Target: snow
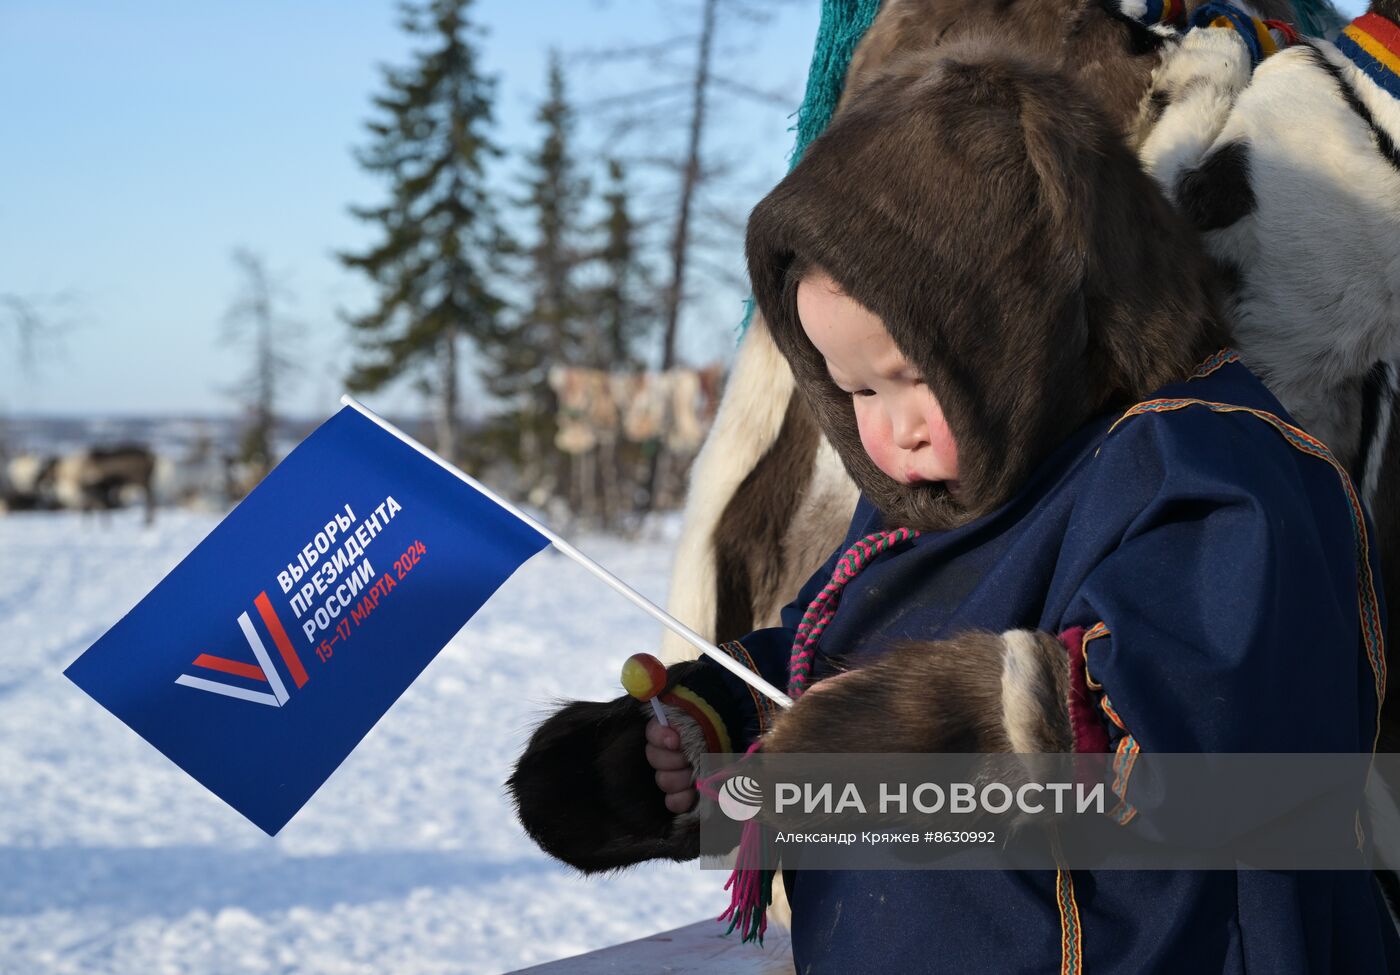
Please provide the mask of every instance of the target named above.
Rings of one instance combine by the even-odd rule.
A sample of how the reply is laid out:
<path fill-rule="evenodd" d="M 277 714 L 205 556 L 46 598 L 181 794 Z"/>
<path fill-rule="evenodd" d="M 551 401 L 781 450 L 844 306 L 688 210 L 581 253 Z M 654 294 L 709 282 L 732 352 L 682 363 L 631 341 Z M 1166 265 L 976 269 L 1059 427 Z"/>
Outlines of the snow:
<path fill-rule="evenodd" d="M 62 677 L 62 670 L 169 571 L 217 522 L 209 515 L 164 510 L 149 530 L 132 511 L 104 520 L 67 513 L 0 517 L 0 974 L 60 973 L 289 973 L 433 975 L 504 972 L 718 915 L 727 902 L 723 873 L 689 864 L 649 864 L 607 877 L 586 878 L 546 857 L 522 834 L 501 786 L 529 731 L 557 698 L 607 699 L 618 694 L 617 673 L 626 654 L 658 646 L 658 626 L 571 561 L 546 550 L 524 566 L 459 634 L 279 836 L 267 838 Z M 657 602 L 663 603 L 676 524 L 669 521 L 636 543 L 608 537 L 577 538 L 576 545 Z"/>

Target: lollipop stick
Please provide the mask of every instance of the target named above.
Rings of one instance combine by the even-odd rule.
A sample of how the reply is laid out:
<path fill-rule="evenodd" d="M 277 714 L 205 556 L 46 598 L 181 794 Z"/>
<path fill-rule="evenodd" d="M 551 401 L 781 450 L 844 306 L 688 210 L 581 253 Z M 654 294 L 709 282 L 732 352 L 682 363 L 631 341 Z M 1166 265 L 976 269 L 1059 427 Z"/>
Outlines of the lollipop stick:
<path fill-rule="evenodd" d="M 656 718 L 661 725 L 665 727 L 669 727 L 669 723 L 661 706 L 657 698 L 654 697 L 650 699 L 650 703 Z"/>

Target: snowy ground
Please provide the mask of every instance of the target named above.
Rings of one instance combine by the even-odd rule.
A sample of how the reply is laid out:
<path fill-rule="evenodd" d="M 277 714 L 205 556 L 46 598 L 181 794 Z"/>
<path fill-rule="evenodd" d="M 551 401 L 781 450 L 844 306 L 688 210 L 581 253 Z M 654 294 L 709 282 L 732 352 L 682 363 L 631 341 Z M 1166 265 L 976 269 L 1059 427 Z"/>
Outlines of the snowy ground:
<path fill-rule="evenodd" d="M 124 515 L 105 525 L 68 514 L 0 517 L 0 974 L 59 973 L 397 973 L 496 973 L 572 954 L 716 915 L 727 902 L 723 873 L 680 864 L 652 865 L 606 879 L 585 879 L 549 860 L 523 836 L 509 810 L 501 785 L 531 726 L 554 697 L 614 697 L 622 658 L 657 644 L 658 626 L 569 561 L 546 551 L 527 564 L 450 644 L 288 827 L 271 840 L 181 771 L 62 677 L 61 671 L 214 527 L 210 517 L 164 511 L 153 530 Z M 656 601 L 663 602 L 674 526 L 638 545 L 607 538 L 576 539 L 580 547 Z"/>

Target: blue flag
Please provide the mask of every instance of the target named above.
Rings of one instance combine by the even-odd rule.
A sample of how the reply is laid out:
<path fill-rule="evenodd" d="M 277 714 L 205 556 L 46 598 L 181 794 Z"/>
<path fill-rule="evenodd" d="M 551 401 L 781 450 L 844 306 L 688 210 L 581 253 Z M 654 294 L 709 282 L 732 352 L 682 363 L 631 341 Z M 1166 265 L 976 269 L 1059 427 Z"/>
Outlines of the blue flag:
<path fill-rule="evenodd" d="M 550 542 L 547 537 L 434 458 L 347 406 L 308 437 L 132 610 L 68 668 L 65 675 L 160 751 L 269 834 L 276 834 L 306 802 L 447 642 L 521 564 Z"/>

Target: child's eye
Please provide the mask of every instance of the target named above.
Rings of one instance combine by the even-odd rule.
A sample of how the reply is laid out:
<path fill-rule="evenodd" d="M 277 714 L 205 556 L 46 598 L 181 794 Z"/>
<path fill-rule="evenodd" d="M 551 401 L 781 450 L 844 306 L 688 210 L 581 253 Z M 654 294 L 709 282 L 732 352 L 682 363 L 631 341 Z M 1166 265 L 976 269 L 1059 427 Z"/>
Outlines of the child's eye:
<path fill-rule="evenodd" d="M 862 389 L 852 393 L 853 396 L 860 397 L 872 396 L 876 395 L 874 391 L 869 389 Z"/>

